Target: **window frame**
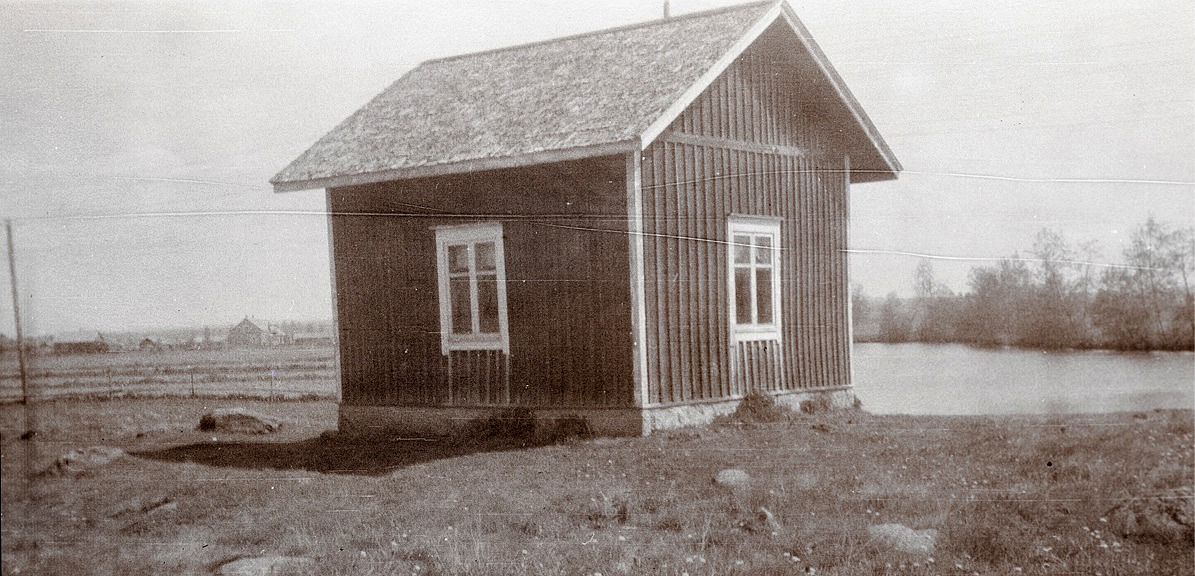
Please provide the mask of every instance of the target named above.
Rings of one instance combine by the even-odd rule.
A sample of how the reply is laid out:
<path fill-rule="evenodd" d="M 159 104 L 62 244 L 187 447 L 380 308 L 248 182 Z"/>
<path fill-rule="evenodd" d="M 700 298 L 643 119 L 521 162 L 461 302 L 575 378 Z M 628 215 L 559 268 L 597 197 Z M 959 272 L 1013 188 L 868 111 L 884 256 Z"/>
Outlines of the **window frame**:
<path fill-rule="evenodd" d="M 431 227 L 435 233 L 436 268 L 440 322 L 441 350 L 444 355 L 456 350 L 500 350 L 509 356 L 509 322 L 508 318 L 503 230 L 501 221 L 438 226 Z M 470 333 L 453 333 L 452 302 L 450 279 L 453 275 L 449 267 L 448 256 L 450 246 L 467 246 L 469 265 L 470 322 L 473 329 Z M 493 242 L 498 315 L 498 333 L 479 332 L 480 312 L 477 263 L 476 265 L 477 243 Z"/>
<path fill-rule="evenodd" d="M 727 231 L 727 282 L 729 327 L 734 341 L 769 340 L 780 341 L 782 320 L 781 285 L 782 262 L 780 255 L 783 249 L 781 242 L 781 218 L 754 216 L 732 215 L 728 218 Z M 756 270 L 761 269 L 755 257 L 755 237 L 768 236 L 771 240 L 771 295 L 772 317 L 769 323 L 741 322 L 738 316 L 736 276 L 736 269 L 745 267 L 735 263 L 736 236 L 748 235 L 752 237 L 750 245 L 752 249 L 747 267 L 750 271 L 752 321 L 758 314 L 758 292 Z"/>

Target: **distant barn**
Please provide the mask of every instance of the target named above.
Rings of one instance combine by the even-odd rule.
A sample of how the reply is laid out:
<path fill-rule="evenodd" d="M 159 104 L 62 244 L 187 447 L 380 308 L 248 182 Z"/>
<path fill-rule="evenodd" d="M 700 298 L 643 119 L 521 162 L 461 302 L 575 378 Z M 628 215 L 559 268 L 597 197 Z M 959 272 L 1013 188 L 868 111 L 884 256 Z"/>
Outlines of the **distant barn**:
<path fill-rule="evenodd" d="M 246 317 L 230 330 L 225 340 L 225 344 L 230 347 L 248 347 L 275 346 L 288 343 L 289 339 L 286 333 L 276 326 L 269 324 L 264 328 Z"/>
<path fill-rule="evenodd" d="M 842 404 L 851 398 L 851 346 L 846 252 L 849 184 L 894 179 L 901 166 L 787 3 L 766 1 L 538 43 L 424 62 L 335 128 L 272 179 L 276 191 L 327 188 L 339 346 L 342 431 L 438 432 L 511 406 L 528 407 L 543 419 L 580 415 L 600 434 L 637 434 L 705 421 L 732 410 L 749 390 L 769 394 L 790 405 L 817 394 Z"/>

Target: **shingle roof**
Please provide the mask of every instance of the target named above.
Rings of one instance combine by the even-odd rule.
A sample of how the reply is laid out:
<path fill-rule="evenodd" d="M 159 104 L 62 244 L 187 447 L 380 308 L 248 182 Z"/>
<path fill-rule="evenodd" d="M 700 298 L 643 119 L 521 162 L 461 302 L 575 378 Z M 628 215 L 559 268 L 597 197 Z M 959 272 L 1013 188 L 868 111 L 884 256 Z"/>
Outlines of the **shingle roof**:
<path fill-rule="evenodd" d="M 634 142 L 731 49 L 778 2 L 769 0 L 542 42 L 424 62 L 397 81 L 321 139 L 270 180 L 277 190 L 291 190 L 406 177 L 422 168 L 467 163 L 616 144 Z"/>

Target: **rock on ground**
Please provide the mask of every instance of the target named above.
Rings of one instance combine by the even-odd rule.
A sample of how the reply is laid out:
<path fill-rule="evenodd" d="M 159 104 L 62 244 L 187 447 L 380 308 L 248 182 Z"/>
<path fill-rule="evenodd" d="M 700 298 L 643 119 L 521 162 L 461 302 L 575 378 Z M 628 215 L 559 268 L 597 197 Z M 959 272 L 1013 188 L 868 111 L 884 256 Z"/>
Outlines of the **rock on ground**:
<path fill-rule="evenodd" d="M 302 557 L 273 556 L 245 558 L 222 564 L 217 572 L 221 576 L 293 576 L 315 574 L 316 563 L 312 558 Z"/>
<path fill-rule="evenodd" d="M 868 527 L 868 533 L 872 542 L 886 548 L 900 552 L 918 554 L 927 554 L 933 552 L 938 538 L 938 531 L 933 529 L 915 530 L 900 524 L 883 524 Z"/>
<path fill-rule="evenodd" d="M 764 507 L 760 507 L 758 510 L 758 516 L 759 518 L 773 535 L 777 535 L 784 529 L 775 518 L 771 511 Z"/>
<path fill-rule="evenodd" d="M 1108 512 L 1107 517 L 1119 534 L 1127 538 L 1146 539 L 1154 539 L 1164 541 L 1190 541 L 1195 535 L 1195 491 L 1190 487 L 1180 487 L 1161 492 L 1151 496 L 1126 500 L 1117 505 Z"/>
<path fill-rule="evenodd" d="M 252 434 L 263 434 L 277 432 L 283 424 L 278 419 L 249 411 L 239 407 L 237 408 L 217 409 L 202 416 L 199 423 L 198 430 L 213 432 Z"/>
<path fill-rule="evenodd" d="M 744 470 L 733 468 L 720 470 L 715 476 L 713 480 L 716 485 L 732 489 L 733 490 L 744 489 L 750 486 L 750 477 Z"/>
<path fill-rule="evenodd" d="M 75 476 L 109 464 L 123 457 L 126 453 L 118 448 L 103 446 L 92 446 L 73 450 L 59 457 L 45 470 L 45 474 L 59 476 Z"/>

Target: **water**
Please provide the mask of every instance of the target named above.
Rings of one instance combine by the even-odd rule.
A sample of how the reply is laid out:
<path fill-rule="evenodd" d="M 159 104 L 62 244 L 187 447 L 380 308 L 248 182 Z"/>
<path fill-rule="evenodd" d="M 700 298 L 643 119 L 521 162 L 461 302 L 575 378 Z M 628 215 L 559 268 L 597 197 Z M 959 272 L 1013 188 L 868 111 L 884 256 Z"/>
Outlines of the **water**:
<path fill-rule="evenodd" d="M 1162 408 L 1195 408 L 1195 354 L 1185 352 L 1123 353 L 1104 351 L 1050 352 L 1001 348 L 983 349 L 963 345 L 897 344 L 856 344 L 853 357 L 856 391 L 866 410 L 873 413 L 959 415 L 1028 413 L 1035 414 L 1134 411 Z"/>

